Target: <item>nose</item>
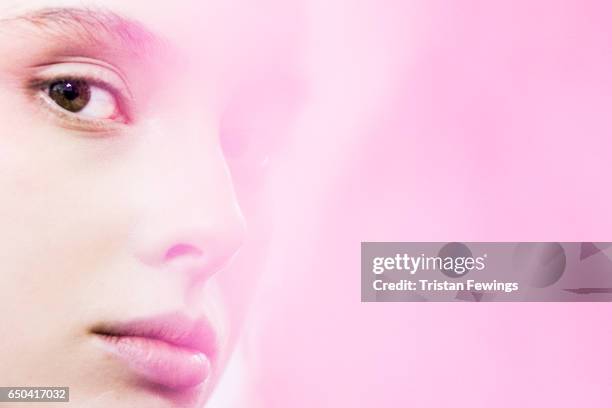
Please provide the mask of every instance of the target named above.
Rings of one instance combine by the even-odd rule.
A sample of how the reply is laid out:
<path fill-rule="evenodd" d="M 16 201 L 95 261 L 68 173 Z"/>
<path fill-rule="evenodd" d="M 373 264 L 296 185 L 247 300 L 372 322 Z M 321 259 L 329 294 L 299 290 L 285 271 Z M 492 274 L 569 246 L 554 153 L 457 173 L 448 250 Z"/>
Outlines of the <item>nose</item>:
<path fill-rule="evenodd" d="M 227 209 L 220 211 L 211 211 L 211 206 L 203 205 L 201 209 L 201 215 L 177 207 L 156 215 L 156 223 L 152 221 L 153 216 L 148 217 L 148 226 L 141 229 L 137 253 L 137 257 L 143 264 L 157 269 L 192 275 L 199 278 L 208 277 L 224 267 L 242 245 L 245 232 L 243 218 L 237 210 Z"/>
<path fill-rule="evenodd" d="M 242 245 L 246 232 L 245 221 L 238 203 L 230 175 L 221 150 L 213 137 L 197 132 L 199 138 L 186 137 L 190 132 L 184 131 L 181 138 L 173 138 L 157 139 L 158 145 L 149 139 L 140 150 L 139 157 L 136 161 L 139 165 L 137 188 L 132 192 L 137 205 L 138 220 L 134 235 L 134 252 L 140 262 L 152 268 L 206 279 L 225 266 Z M 167 139 L 174 141 L 168 144 Z"/>

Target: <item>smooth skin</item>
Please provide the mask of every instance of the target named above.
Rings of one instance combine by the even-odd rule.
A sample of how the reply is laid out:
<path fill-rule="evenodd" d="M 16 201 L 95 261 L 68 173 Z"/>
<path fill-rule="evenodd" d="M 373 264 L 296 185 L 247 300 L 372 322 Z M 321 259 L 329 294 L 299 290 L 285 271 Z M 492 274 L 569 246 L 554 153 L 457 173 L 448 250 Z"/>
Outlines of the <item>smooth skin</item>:
<path fill-rule="evenodd" d="M 214 388 L 237 337 L 261 262 L 266 233 L 266 215 L 262 212 L 261 181 L 267 162 L 262 152 L 241 146 L 242 132 L 223 132 L 225 117 L 233 118 L 232 130 L 248 119 L 244 107 L 232 117 L 232 100 L 255 69 L 261 73 L 266 61 L 254 60 L 248 50 L 255 43 L 265 44 L 265 39 L 256 38 L 258 18 L 270 10 L 233 2 L 182 0 L 167 2 L 104 0 L 99 2 L 15 0 L 0 5 L 0 165 L 0 259 L 2 267 L 0 274 L 0 386 L 69 386 L 72 407 L 179 407 L 202 406 Z M 145 382 L 94 344 L 91 328 L 103 321 L 123 321 L 178 311 L 192 317 L 204 315 L 213 322 L 219 336 L 220 354 L 205 385 L 194 391 L 163 390 Z M 80 112 L 66 112 L 48 96 L 49 81 L 73 77 L 93 79 L 89 105 Z"/>

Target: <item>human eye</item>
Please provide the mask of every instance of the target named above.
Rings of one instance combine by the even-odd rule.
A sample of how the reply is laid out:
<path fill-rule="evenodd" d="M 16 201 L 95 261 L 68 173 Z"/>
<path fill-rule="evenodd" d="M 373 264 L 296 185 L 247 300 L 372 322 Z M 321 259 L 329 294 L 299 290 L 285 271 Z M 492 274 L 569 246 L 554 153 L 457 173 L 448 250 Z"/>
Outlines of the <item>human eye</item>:
<path fill-rule="evenodd" d="M 130 123 L 130 115 L 131 95 L 124 80 L 118 72 L 105 64 L 94 62 L 73 61 L 56 63 L 43 66 L 33 74 L 33 78 L 28 82 L 28 87 L 35 99 L 40 105 L 47 118 L 51 119 L 54 124 L 70 129 L 88 132 L 108 132 L 118 130 Z"/>

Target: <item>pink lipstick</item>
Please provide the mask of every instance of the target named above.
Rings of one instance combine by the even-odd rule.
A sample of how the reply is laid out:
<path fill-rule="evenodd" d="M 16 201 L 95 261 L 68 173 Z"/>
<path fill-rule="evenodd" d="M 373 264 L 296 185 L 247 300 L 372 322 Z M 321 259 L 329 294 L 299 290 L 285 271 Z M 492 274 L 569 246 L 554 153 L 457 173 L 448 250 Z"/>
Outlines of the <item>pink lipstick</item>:
<path fill-rule="evenodd" d="M 92 329 L 92 333 L 100 338 L 105 349 L 115 356 L 124 361 L 133 372 L 146 380 L 156 384 L 175 389 L 193 387 L 201 384 L 208 378 L 216 352 L 216 342 L 215 333 L 206 318 L 192 319 L 181 313 L 173 313 L 148 319 L 141 319 L 125 322 L 100 324 Z"/>

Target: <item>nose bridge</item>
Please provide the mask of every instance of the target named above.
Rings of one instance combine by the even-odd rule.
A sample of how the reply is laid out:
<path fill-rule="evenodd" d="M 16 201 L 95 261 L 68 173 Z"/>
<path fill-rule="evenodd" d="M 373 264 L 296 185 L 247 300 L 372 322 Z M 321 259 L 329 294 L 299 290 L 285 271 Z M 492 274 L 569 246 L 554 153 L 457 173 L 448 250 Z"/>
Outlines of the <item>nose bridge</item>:
<path fill-rule="evenodd" d="M 211 274 L 231 258 L 240 246 L 245 234 L 245 222 L 235 194 L 231 178 L 214 130 L 197 121 L 188 122 L 184 119 L 177 121 L 157 122 L 152 138 L 143 141 L 144 145 L 139 154 L 141 186 L 138 200 L 140 209 L 135 248 L 136 256 L 144 264 L 157 268 Z"/>

